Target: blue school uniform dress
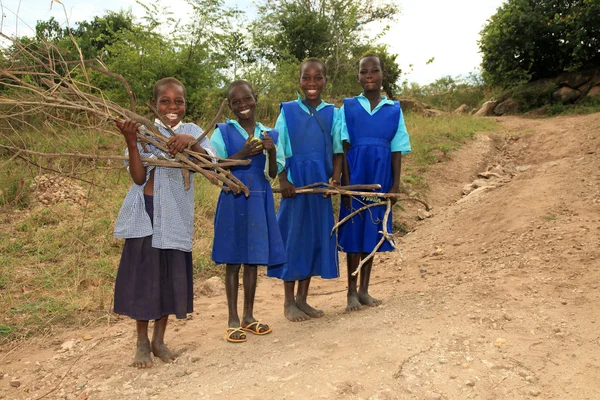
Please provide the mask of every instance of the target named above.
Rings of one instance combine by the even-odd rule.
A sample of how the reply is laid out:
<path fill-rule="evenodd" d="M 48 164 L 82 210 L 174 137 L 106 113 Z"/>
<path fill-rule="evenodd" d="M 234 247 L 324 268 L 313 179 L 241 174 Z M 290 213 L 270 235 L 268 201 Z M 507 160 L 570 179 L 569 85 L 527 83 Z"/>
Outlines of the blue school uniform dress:
<path fill-rule="evenodd" d="M 362 95 L 356 97 L 344 99 L 341 122 L 341 140 L 349 142 L 350 146 L 347 157 L 350 174 L 350 184 L 381 184 L 380 192 L 387 193 L 393 185 L 392 163 L 392 152 L 407 153 L 411 151 L 410 143 L 399 101 L 388 100 L 385 96 L 372 111 L 369 100 Z M 378 206 L 365 210 L 339 227 L 339 245 L 345 253 L 370 253 L 382 237 L 383 220 L 386 206 Z M 342 202 L 340 209 L 340 220 L 366 204 L 381 201 L 377 198 L 361 198 L 362 203 L 353 198 L 350 211 Z M 390 251 L 394 249 L 388 241 L 384 241 L 378 252 Z M 387 226 L 388 232 L 392 232 L 392 215 L 390 214 Z"/>
<path fill-rule="evenodd" d="M 281 198 L 277 219 L 287 253 L 287 263 L 277 268 L 269 269 L 268 276 L 288 281 L 302 280 L 314 276 L 319 276 L 330 279 L 339 277 L 336 235 L 331 233 L 334 223 L 333 211 L 331 199 L 315 194 L 297 194 L 295 198 Z M 297 101 L 281 103 L 281 112 L 275 127 L 280 133 L 280 145 L 277 150 L 284 155 L 288 179 L 296 187 L 306 186 L 317 182 L 329 182 L 332 174 L 332 162 L 334 149 L 338 151 L 342 142 L 331 140 L 337 125 L 338 112 L 333 105 L 323 102 L 316 108 L 323 124 L 324 133 L 316 118 L 303 103 L 300 96 Z M 333 149 L 334 143 L 339 148 Z"/>
<path fill-rule="evenodd" d="M 115 225 L 114 233 L 116 238 L 124 238 L 125 242 L 115 283 L 114 308 L 115 313 L 125 315 L 137 320 L 154 320 L 173 314 L 178 318 L 186 318 L 187 314 L 193 312 L 192 245 L 194 206 L 194 187 L 192 178 L 189 190 L 185 190 L 181 170 L 176 168 L 146 166 L 146 182 L 154 169 L 154 184 L 152 196 L 143 194 L 145 185 L 133 185 L 124 200 Z M 145 150 L 138 142 L 138 150 L 142 158 L 171 159 L 170 155 L 151 145 L 147 145 Z M 197 139 L 203 131 L 195 124 L 180 124 L 172 128 L 176 134 L 189 134 Z M 204 138 L 199 144 L 211 155 L 216 155 L 208 139 Z M 155 124 L 160 132 L 168 138 L 172 135 L 158 120 Z"/>
<path fill-rule="evenodd" d="M 214 237 L 212 259 L 218 264 L 238 264 L 275 266 L 283 264 L 286 260 L 285 247 L 277 224 L 272 190 L 269 181 L 265 175 L 266 155 L 261 153 L 250 158 L 250 165 L 235 166 L 231 168 L 231 173 L 246 185 L 250 192 L 249 196 L 222 191 L 219 197 L 214 222 Z M 219 157 L 225 158 L 238 152 L 242 149 L 249 136 L 237 121 L 228 120 L 226 124 L 218 124 L 211 138 L 212 143 Z M 264 138 L 265 131 L 277 145 L 279 135 L 276 131 L 257 123 L 253 137 Z"/>

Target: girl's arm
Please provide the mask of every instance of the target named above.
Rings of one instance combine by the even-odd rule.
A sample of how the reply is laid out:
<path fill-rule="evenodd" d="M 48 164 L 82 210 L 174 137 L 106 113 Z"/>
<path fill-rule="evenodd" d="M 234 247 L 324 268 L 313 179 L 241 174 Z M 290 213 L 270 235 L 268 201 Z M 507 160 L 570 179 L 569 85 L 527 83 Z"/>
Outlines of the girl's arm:
<path fill-rule="evenodd" d="M 342 154 L 341 166 L 342 170 L 341 182 L 344 187 L 350 185 L 350 179 L 349 166 L 347 160 L 347 154 L 350 148 L 350 143 L 347 141 L 343 141 L 344 154 Z M 342 200 L 347 209 L 351 209 L 351 196 L 342 196 Z M 335 165 L 334 168 L 335 171 Z"/>
<path fill-rule="evenodd" d="M 272 137 L 269 136 L 266 130 L 263 134 L 262 144 L 264 148 L 268 152 L 269 156 L 268 158 L 269 164 L 269 175 L 272 180 L 277 176 L 277 170 L 278 170 L 276 154 L 277 148 L 274 143 Z"/>
<path fill-rule="evenodd" d="M 392 171 L 393 181 L 392 186 L 388 192 L 389 193 L 399 193 L 400 187 L 400 182 L 402 153 L 398 151 L 399 152 L 392 152 Z M 397 199 L 392 199 L 392 204 L 396 203 Z"/>
<path fill-rule="evenodd" d="M 279 184 L 281 191 L 282 197 L 285 198 L 294 198 L 296 194 L 294 185 L 290 182 L 289 181 L 287 177 L 287 170 L 285 169 L 278 175 L 279 179 Z"/>
<path fill-rule="evenodd" d="M 129 159 L 129 171 L 135 184 L 142 185 L 146 182 L 146 167 L 143 166 L 137 143 L 137 131 L 141 124 L 128 120 L 123 122 L 117 119 L 116 123 L 117 127 L 121 132 L 125 138 L 127 144 Z"/>

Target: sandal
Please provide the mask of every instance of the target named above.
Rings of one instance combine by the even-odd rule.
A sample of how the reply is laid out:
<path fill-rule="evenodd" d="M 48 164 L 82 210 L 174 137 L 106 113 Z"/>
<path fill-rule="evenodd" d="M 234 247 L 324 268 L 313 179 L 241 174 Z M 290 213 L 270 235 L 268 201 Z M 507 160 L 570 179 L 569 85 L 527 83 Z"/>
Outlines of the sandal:
<path fill-rule="evenodd" d="M 256 335 L 265 335 L 273 331 L 272 327 L 266 327 L 268 326 L 257 321 L 251 323 L 245 327 L 241 327 L 241 330 L 245 331 L 250 332 Z M 266 330 L 261 330 L 261 329 L 265 329 Z"/>
<path fill-rule="evenodd" d="M 245 333 L 241 327 L 233 328 L 232 329 L 231 327 L 226 329 L 226 340 L 229 342 L 235 343 L 239 343 L 246 342 L 247 338 Z M 236 338 L 231 337 L 236 333 L 241 333 L 240 337 L 236 339 Z"/>

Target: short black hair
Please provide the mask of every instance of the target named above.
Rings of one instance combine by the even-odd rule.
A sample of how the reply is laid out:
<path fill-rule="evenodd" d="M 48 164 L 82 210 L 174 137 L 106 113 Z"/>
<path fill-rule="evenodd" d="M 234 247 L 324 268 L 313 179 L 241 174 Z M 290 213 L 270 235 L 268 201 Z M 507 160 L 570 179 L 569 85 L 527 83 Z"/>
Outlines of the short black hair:
<path fill-rule="evenodd" d="M 171 77 L 167 77 L 159 80 L 155 83 L 153 90 L 153 96 L 151 100 L 156 101 L 161 87 L 167 84 L 173 84 L 181 86 L 184 98 L 187 99 L 187 92 L 185 87 L 182 82 L 175 78 Z"/>
<path fill-rule="evenodd" d="M 305 65 L 309 63 L 316 63 L 320 64 L 323 70 L 325 77 L 327 76 L 327 67 L 325 63 L 320 59 L 315 57 L 311 57 L 303 61 L 300 65 L 299 70 L 299 74 L 302 75 L 302 72 Z"/>
<path fill-rule="evenodd" d="M 359 59 L 359 64 L 363 59 L 370 58 L 377 58 L 380 64 L 380 66 L 385 77 L 386 74 L 384 62 L 377 54 L 372 53 L 368 53 L 364 55 Z"/>
<path fill-rule="evenodd" d="M 226 96 L 229 102 L 229 97 L 232 90 L 237 87 L 240 86 L 247 86 L 250 90 L 255 100 L 257 99 L 257 96 L 251 83 L 245 80 L 235 80 L 228 85 L 226 92 Z"/>
<path fill-rule="evenodd" d="M 384 61 L 381 57 L 374 53 L 367 53 L 362 56 L 359 60 L 359 64 L 363 59 L 370 58 L 377 58 L 379 62 L 383 76 L 382 86 L 389 99 L 394 99 L 392 88 L 388 80 L 388 76 L 386 71 Z"/>

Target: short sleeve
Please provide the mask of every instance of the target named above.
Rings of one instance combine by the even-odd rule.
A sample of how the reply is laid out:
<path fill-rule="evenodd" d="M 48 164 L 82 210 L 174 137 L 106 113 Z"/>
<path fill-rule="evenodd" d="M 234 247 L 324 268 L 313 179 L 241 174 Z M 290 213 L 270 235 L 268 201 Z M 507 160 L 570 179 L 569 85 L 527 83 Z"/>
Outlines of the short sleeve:
<path fill-rule="evenodd" d="M 341 137 L 341 109 L 335 108 L 334 111 L 334 116 L 332 129 L 331 133 L 333 142 L 333 150 L 334 154 L 343 154 L 344 152 Z"/>
<path fill-rule="evenodd" d="M 391 143 L 391 152 L 400 152 L 404 154 L 411 152 L 410 139 L 406 127 L 403 115 L 401 108 L 400 111 L 398 128 L 396 133 Z"/>
<path fill-rule="evenodd" d="M 275 125 L 275 129 L 279 132 L 279 143 L 278 148 L 281 147 L 285 158 L 288 158 L 292 156 L 291 146 L 289 139 L 289 133 L 287 128 L 287 124 L 283 108 L 281 110 L 280 114 L 278 117 Z"/>
<path fill-rule="evenodd" d="M 214 150 L 216 156 L 222 158 L 227 158 L 228 156 L 227 150 L 220 130 L 217 126 L 214 131 L 211 137 L 210 142 Z"/>
<path fill-rule="evenodd" d="M 340 122 L 339 123 L 340 129 L 339 127 L 340 133 L 340 142 L 346 141 L 346 142 L 350 143 L 350 141 L 347 124 L 346 121 L 344 105 L 339 110 L 339 118 Z"/>

